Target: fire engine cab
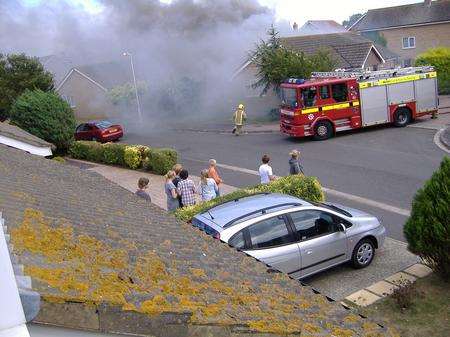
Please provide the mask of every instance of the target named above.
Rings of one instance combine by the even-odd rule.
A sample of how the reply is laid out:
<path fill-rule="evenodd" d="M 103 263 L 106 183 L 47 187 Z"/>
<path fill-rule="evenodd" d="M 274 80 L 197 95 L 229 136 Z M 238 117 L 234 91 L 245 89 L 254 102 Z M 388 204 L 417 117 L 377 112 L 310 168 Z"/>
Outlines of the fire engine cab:
<path fill-rule="evenodd" d="M 323 140 L 332 137 L 336 132 L 387 123 L 391 123 L 402 128 L 416 118 L 428 114 L 436 114 L 438 109 L 438 98 L 436 73 L 433 68 L 427 66 L 375 71 L 342 71 L 313 73 L 311 79 L 289 79 L 281 85 L 281 93 L 282 103 L 280 111 L 280 128 L 282 133 L 295 137 L 312 136 L 316 139 Z"/>

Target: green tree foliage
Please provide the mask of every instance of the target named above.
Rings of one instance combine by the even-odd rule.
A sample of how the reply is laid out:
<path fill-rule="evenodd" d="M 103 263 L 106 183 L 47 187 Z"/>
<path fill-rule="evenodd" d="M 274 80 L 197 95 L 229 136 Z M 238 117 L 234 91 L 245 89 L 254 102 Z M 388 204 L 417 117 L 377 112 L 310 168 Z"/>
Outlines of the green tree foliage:
<path fill-rule="evenodd" d="M 404 228 L 404 233 L 408 243 L 408 249 L 423 258 L 435 271 L 440 273 L 446 280 L 450 280 L 450 157 L 445 157 L 441 163 L 440 167 L 425 184 L 423 188 L 419 189 L 413 200 L 411 216 L 407 221 Z"/>
<path fill-rule="evenodd" d="M 343 26 L 348 29 L 349 28 L 358 20 L 364 15 L 362 14 L 358 13 L 350 16 L 348 20 L 344 20 L 342 23 Z"/>
<path fill-rule="evenodd" d="M 12 106 L 10 112 L 11 123 L 29 132 L 34 135 L 55 145 L 59 151 L 63 152 L 67 151 L 73 140 L 73 136 L 76 125 L 73 111 L 68 104 L 55 93 L 53 91 L 47 92 L 38 89 L 36 90 L 27 90 L 20 96 L 16 100 Z"/>
<path fill-rule="evenodd" d="M 32 90 L 37 89 L 48 91 L 53 89 L 53 79 L 52 74 L 44 70 L 42 65 L 37 58 L 28 57 L 24 54 L 14 54 L 6 55 L 0 54 L 0 120 L 3 120 L 9 117 L 11 107 L 16 98 L 20 96 L 26 89 Z"/>
<path fill-rule="evenodd" d="M 416 61 L 416 66 L 429 65 L 434 66 L 437 72 L 438 78 L 439 94 L 450 94 L 450 47 L 439 47 L 437 48 L 429 49 L 429 50 L 419 55 Z"/>
<path fill-rule="evenodd" d="M 126 84 L 116 86 L 109 91 L 108 95 L 110 99 L 113 104 L 122 104 L 129 105 L 136 100 L 136 96 L 134 84 L 130 83 L 124 83 Z M 138 81 L 136 84 L 138 93 L 138 95 L 143 95 L 148 90 L 148 86 L 146 82 L 142 81 Z"/>
<path fill-rule="evenodd" d="M 283 46 L 275 28 L 272 26 L 268 31 L 269 39 L 266 41 L 262 40 L 256 47 L 256 49 L 249 54 L 249 60 L 257 67 L 256 82 L 252 84 L 253 89 L 262 88 L 261 95 L 266 94 L 271 88 L 278 92 L 280 84 L 286 79 L 291 77 L 298 78 L 308 78 L 312 71 L 329 71 L 336 67 L 336 62 L 328 50 L 324 49 L 318 51 L 316 54 L 308 56 L 301 52 L 298 53 Z"/>

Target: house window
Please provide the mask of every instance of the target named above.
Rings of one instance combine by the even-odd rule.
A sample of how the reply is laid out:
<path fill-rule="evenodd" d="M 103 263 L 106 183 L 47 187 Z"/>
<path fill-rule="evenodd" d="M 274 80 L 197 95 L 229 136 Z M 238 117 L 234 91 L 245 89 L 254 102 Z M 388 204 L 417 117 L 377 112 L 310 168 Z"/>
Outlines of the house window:
<path fill-rule="evenodd" d="M 402 45 L 403 49 L 406 49 L 415 48 L 415 37 L 404 37 L 402 40 Z"/>

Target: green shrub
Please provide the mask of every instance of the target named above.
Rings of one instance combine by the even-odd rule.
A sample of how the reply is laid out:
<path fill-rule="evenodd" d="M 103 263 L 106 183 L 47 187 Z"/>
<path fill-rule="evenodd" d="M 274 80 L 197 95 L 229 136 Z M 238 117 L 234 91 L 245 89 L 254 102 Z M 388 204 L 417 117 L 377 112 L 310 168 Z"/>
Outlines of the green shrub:
<path fill-rule="evenodd" d="M 76 159 L 85 160 L 87 159 L 87 154 L 89 150 L 91 145 L 94 142 L 86 141 L 74 141 L 69 150 L 69 155 L 74 158 Z"/>
<path fill-rule="evenodd" d="M 166 174 L 177 162 L 177 154 L 176 150 L 163 148 L 161 149 L 155 149 L 151 148 L 149 152 L 148 159 L 144 164 L 144 168 L 155 173 L 162 175 Z"/>
<path fill-rule="evenodd" d="M 142 159 L 140 149 L 136 146 L 127 146 L 125 147 L 124 156 L 124 161 L 126 166 L 132 169 L 136 169 L 140 167 L 142 163 Z"/>
<path fill-rule="evenodd" d="M 125 164 L 124 159 L 125 153 L 125 149 L 127 145 L 123 144 L 109 143 L 107 143 L 102 145 L 103 153 L 102 158 L 102 162 L 106 164 L 113 165 L 117 165 L 124 166 Z"/>
<path fill-rule="evenodd" d="M 23 94 L 19 96 L 12 106 L 10 113 L 11 123 L 38 137 L 43 139 L 55 145 L 59 152 L 66 152 L 73 141 L 73 136 L 76 125 L 73 111 L 69 105 L 54 92 L 46 92 L 39 90 L 26 90 Z"/>
<path fill-rule="evenodd" d="M 183 221 L 187 221 L 191 220 L 193 216 L 206 210 L 220 203 L 258 193 L 266 192 L 275 193 L 282 193 L 287 194 L 310 201 L 319 202 L 324 201 L 324 195 L 319 182 L 316 177 L 306 177 L 302 175 L 293 175 L 280 178 L 268 184 L 255 186 L 237 190 L 231 193 L 214 199 L 210 201 L 201 203 L 193 206 L 177 209 L 174 214 L 179 219 Z"/>
<path fill-rule="evenodd" d="M 439 91 L 440 94 L 450 94 L 450 47 L 439 47 L 437 48 L 430 49 L 423 53 L 418 56 L 415 63 L 417 66 L 430 65 L 434 66 L 434 67 L 437 72 Z"/>
<path fill-rule="evenodd" d="M 51 159 L 53 160 L 60 163 L 65 163 L 65 161 L 64 157 L 58 156 L 54 157 Z"/>
<path fill-rule="evenodd" d="M 439 168 L 425 184 L 423 188 L 419 189 L 416 194 L 413 201 L 411 214 L 404 227 L 404 233 L 408 243 L 408 249 L 423 258 L 430 266 L 434 270 L 442 275 L 445 280 L 450 280 L 450 172 L 450 158 L 445 156 Z"/>

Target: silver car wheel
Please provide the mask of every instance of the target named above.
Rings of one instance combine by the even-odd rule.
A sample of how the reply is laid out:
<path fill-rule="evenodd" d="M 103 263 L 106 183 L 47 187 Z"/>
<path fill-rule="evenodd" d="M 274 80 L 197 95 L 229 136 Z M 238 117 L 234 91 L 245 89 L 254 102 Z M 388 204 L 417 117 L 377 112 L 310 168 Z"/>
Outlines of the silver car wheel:
<path fill-rule="evenodd" d="M 363 243 L 359 248 L 357 252 L 357 257 L 358 263 L 362 264 L 360 265 L 365 265 L 371 261 L 373 254 L 373 250 L 372 246 L 368 243 Z"/>
<path fill-rule="evenodd" d="M 327 127 L 323 125 L 322 125 L 318 127 L 317 130 L 318 135 L 321 136 L 321 137 L 326 135 L 327 133 Z"/>

